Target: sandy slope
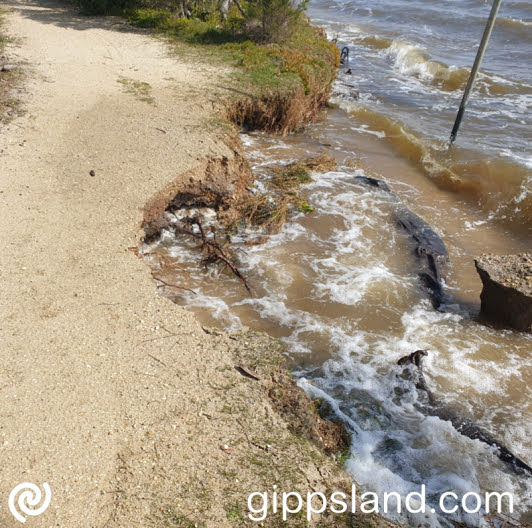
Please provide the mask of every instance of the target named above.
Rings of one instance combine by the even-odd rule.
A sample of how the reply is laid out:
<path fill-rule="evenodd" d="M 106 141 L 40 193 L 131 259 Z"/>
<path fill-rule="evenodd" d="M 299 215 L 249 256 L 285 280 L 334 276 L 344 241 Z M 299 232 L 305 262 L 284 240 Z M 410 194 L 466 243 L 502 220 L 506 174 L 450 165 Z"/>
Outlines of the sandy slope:
<path fill-rule="evenodd" d="M 233 367 L 240 354 L 269 348 L 265 340 L 205 333 L 190 314 L 159 295 L 147 266 L 129 248 L 138 246 L 143 206 L 152 195 L 208 155 L 233 155 L 216 136 L 211 100 L 220 74 L 196 60 L 169 57 L 164 44 L 111 19 L 83 19 L 48 2 L 9 3 L 8 31 L 19 40 L 9 52 L 13 61 L 28 62 L 26 114 L 0 132 L 1 265 L 0 462 L 0 527 L 21 526 L 11 516 L 6 505 L 10 490 L 19 482 L 49 483 L 53 492 L 52 504 L 43 516 L 29 518 L 27 526 L 90 527 L 117 526 L 209 526 L 243 525 L 239 493 L 296 479 L 318 489 L 334 471 L 307 444 L 295 444 L 284 422 L 274 413 L 257 382 L 240 376 Z M 132 81 L 117 82 L 123 78 L 149 83 L 151 103 L 126 90 Z"/>

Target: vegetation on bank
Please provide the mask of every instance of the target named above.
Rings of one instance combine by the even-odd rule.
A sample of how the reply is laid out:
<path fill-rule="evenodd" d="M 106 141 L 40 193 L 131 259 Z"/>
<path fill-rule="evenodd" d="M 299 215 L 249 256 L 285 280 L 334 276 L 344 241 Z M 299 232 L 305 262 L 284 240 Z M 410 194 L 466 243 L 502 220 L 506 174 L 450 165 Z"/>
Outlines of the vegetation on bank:
<path fill-rule="evenodd" d="M 306 2 L 296 3 L 292 0 L 187 0 L 177 2 L 170 0 L 165 2 L 136 0 L 80 0 L 86 11 L 122 13 L 134 26 L 153 29 L 176 41 L 199 47 L 206 58 L 233 66 L 237 71 L 227 106 L 228 117 L 238 125 L 246 128 L 285 133 L 295 130 L 314 119 L 318 110 L 327 102 L 339 61 L 338 47 L 327 40 L 324 32 L 312 26 L 303 12 Z"/>

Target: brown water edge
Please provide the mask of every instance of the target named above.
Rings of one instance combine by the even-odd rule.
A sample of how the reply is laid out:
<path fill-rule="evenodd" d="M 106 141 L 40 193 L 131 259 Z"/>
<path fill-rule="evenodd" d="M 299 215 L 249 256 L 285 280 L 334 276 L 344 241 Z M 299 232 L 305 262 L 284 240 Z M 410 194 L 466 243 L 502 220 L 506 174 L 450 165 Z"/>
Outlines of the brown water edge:
<path fill-rule="evenodd" d="M 278 148 L 271 145 L 271 136 L 264 136 L 264 148 L 268 148 L 268 155 L 280 160 L 301 159 L 323 153 L 333 156 L 340 163 L 357 161 L 368 174 L 386 180 L 394 192 L 402 198 L 408 207 L 428 222 L 443 239 L 448 249 L 451 264 L 446 281 L 455 303 L 468 308 L 472 318 L 477 317 L 480 307 L 481 282 L 474 265 L 473 258 L 485 252 L 500 254 L 519 253 L 530 249 L 530 240 L 528 236 L 490 219 L 481 208 L 456 192 L 443 190 L 427 177 L 417 165 L 397 155 L 391 146 L 381 139 L 353 130 L 351 117 L 339 109 L 328 109 L 317 123 L 308 128 L 306 132 L 284 137 Z M 397 314 L 407 311 L 413 304 L 418 293 L 406 291 L 400 303 L 394 306 L 391 313 L 383 306 L 386 302 L 386 291 L 372 290 L 371 301 L 356 306 L 356 316 L 367 331 L 378 332 L 391 327 L 399 328 L 401 324 Z M 297 309 L 299 298 L 304 309 L 320 311 L 320 303 L 310 297 L 308 280 L 304 277 L 297 278 L 287 292 Z M 290 333 L 288 329 L 253 315 L 244 307 L 235 308 L 237 315 L 254 328 L 282 338 Z M 399 237 L 393 256 L 393 266 L 398 270 L 411 268 L 413 261 L 406 239 Z M 207 293 L 235 302 L 242 294 L 238 287 L 234 291 L 226 290 L 208 278 Z M 523 385 L 513 385 L 507 400 L 523 399 Z M 501 360 L 499 345 L 483 351 L 481 355 L 497 360 Z M 212 325 L 220 324 L 205 310 L 195 310 L 203 322 Z M 350 311 L 332 303 L 329 307 L 331 317 L 344 316 Z M 325 359 L 322 347 L 317 347 L 321 350 L 315 358 L 307 356 L 299 358 L 310 364 L 315 360 L 320 365 Z M 335 227 L 325 218 L 317 228 L 322 232 L 330 231 Z M 291 253 L 303 252 L 311 247 L 291 245 Z M 507 346 L 514 338 L 505 334 L 500 346 Z M 286 270 L 295 269 L 288 259 L 284 264 Z M 263 295 L 260 284 L 255 284 L 258 296 Z M 383 305 L 382 309 L 375 310 L 380 298 Z M 380 249 L 383 253 L 391 250 L 383 245 Z M 516 343 L 521 341 L 520 335 L 515 334 Z M 466 221 L 471 225 L 470 229 L 464 228 Z M 312 205 L 312 195 L 308 194 L 308 200 Z M 443 378 L 440 383 L 447 385 Z M 175 300 L 180 303 L 178 295 Z"/>
<path fill-rule="evenodd" d="M 294 157 L 312 154 L 317 147 L 325 148 L 340 163 L 348 161 L 354 154 L 368 174 L 386 180 L 393 191 L 399 195 L 410 209 L 421 216 L 442 238 L 449 252 L 450 265 L 446 281 L 455 302 L 468 308 L 472 318 L 476 317 L 480 309 L 480 295 L 482 284 L 474 265 L 474 257 L 483 253 L 512 254 L 529 251 L 532 243 L 531 238 L 525 230 L 515 230 L 512 226 L 490 219 L 480 204 L 476 204 L 458 192 L 443 189 L 430 179 L 418 165 L 398 155 L 393 146 L 379 138 L 353 130 L 351 117 L 342 110 L 333 108 L 326 111 L 320 121 L 308 129 L 306 135 L 295 135 L 284 140 L 295 148 L 291 153 Z M 380 312 L 364 319 L 369 330 L 377 332 L 391 323 Z M 511 385 L 507 401 L 523 401 L 523 385 Z M 396 257 L 399 266 L 408 266 L 407 247 L 398 247 Z M 485 350 L 484 358 L 498 361 L 502 359 L 499 347 L 495 345 L 490 351 Z M 396 309 L 407 310 L 411 300 L 405 297 L 405 302 Z M 527 380 L 523 380 L 525 387 L 532 384 L 532 372 Z M 506 346 L 509 338 L 506 334 L 499 345 Z M 406 190 L 404 184 L 414 187 L 417 192 Z M 470 222 L 474 228 L 464 229 L 465 222 Z M 286 156 L 286 149 L 281 149 L 278 154 Z M 329 144 L 341 150 L 329 150 Z M 441 384 L 451 389 L 442 378 Z M 522 340 L 515 334 L 516 343 Z M 363 306 L 359 309 L 364 313 L 367 309 Z M 315 144 L 309 150 L 308 143 Z"/>
<path fill-rule="evenodd" d="M 264 136 L 264 148 L 268 148 L 268 154 L 279 160 L 299 159 L 323 153 L 333 156 L 341 164 L 356 159 L 368 174 L 386 180 L 392 189 L 405 201 L 406 205 L 428 222 L 443 239 L 448 249 L 451 264 L 447 278 L 447 284 L 455 302 L 468 308 L 472 318 L 476 317 L 480 308 L 481 283 L 473 262 L 474 257 L 485 252 L 503 254 L 524 252 L 530 248 L 529 236 L 490 219 L 481 208 L 456 192 L 443 190 L 430 180 L 417 165 L 397 155 L 389 144 L 378 138 L 354 131 L 351 117 L 340 109 L 328 109 L 317 123 L 308 128 L 306 132 L 285 137 L 278 149 L 271 145 L 271 136 Z M 407 311 L 415 303 L 417 292 L 405 290 L 403 299 L 391 308 L 386 307 L 386 291 L 372 290 L 370 302 L 357 305 L 355 314 L 365 330 L 377 333 L 387 328 L 399 329 L 401 325 L 399 314 Z M 299 276 L 287 292 L 297 309 L 299 302 L 307 310 L 320 310 L 320 303 L 311 298 L 307 278 Z M 247 324 L 278 337 L 287 336 L 290 330 L 258 317 L 245 307 L 234 308 L 239 317 Z M 477 358 L 501 361 L 501 348 L 522 340 L 519 334 L 502 333 L 500 342 L 483 348 Z M 398 238 L 398 246 L 393 251 L 393 266 L 400 270 L 413 266 L 406 239 Z M 207 293 L 218 296 L 231 302 L 243 295 L 238 287 L 232 292 L 217 281 L 208 278 Z M 523 379 L 523 384 L 519 383 L 510 386 L 510 391 L 503 400 L 507 402 L 520 401 L 526 406 L 523 390 L 529 383 Z M 305 355 L 294 360 L 322 364 L 327 358 L 326 347 L 317 346 L 316 357 Z M 331 317 L 348 316 L 352 308 L 347 309 L 332 303 L 328 308 Z M 195 310 L 202 321 L 212 325 L 220 324 L 205 310 Z M 325 219 L 317 229 L 323 232 L 329 231 L 334 227 Z M 447 379 L 437 379 L 442 389 L 454 390 Z M 292 246 L 289 253 L 303 252 L 311 248 Z M 293 264 L 288 260 L 283 264 L 286 270 L 294 269 Z M 481 402 L 477 400 L 473 407 L 477 407 L 480 415 Z M 380 249 L 384 253 L 391 250 L 383 245 Z M 500 427 L 504 426 L 505 418 L 501 417 Z M 312 194 L 306 196 L 312 205 Z M 257 284 L 259 298 L 263 294 Z M 466 221 L 470 224 L 470 229 L 465 228 Z"/>
<path fill-rule="evenodd" d="M 405 202 L 408 207 L 427 221 L 443 239 L 450 254 L 451 266 L 447 281 L 449 286 L 456 288 L 455 299 L 462 304 L 470 305 L 473 313 L 480 308 L 481 281 L 474 267 L 473 258 L 481 253 L 509 254 L 529 251 L 532 243 L 532 237 L 523 229 L 515 229 L 510 225 L 502 224 L 490 218 L 480 205 L 458 191 L 443 189 L 428 177 L 418 164 L 398 155 L 393 146 L 385 141 L 370 134 L 356 131 L 350 116 L 340 109 L 333 108 L 326 111 L 319 122 L 310 127 L 305 134 L 292 135 L 283 141 L 292 147 L 291 155 L 295 157 L 309 155 L 321 148 L 342 164 L 356 158 L 368 174 L 386 180 L 390 186 Z M 464 230 L 465 222 L 469 222 L 474 228 Z M 286 149 L 279 149 L 279 155 L 286 156 Z M 415 188 L 415 193 L 408 189 L 403 184 Z"/>

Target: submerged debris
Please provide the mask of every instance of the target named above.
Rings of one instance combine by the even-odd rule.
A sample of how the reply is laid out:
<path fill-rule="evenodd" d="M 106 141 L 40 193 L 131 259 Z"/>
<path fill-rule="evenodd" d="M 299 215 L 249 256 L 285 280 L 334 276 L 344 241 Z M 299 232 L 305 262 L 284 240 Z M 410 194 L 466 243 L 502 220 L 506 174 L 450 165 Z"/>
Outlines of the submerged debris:
<path fill-rule="evenodd" d="M 418 274 L 429 295 L 433 307 L 437 309 L 444 302 L 443 282 L 449 261 L 447 250 L 443 241 L 433 229 L 420 217 L 411 211 L 383 180 L 371 177 L 357 176 L 356 180 L 366 185 L 380 189 L 390 195 L 395 203 L 395 219 L 398 225 L 407 232 L 414 246 L 414 251 L 419 269 Z"/>
<path fill-rule="evenodd" d="M 211 237 L 208 237 L 206 233 L 200 218 L 196 216 L 192 218 L 186 217 L 181 220 L 182 225 L 176 224 L 172 227 L 175 233 L 189 236 L 197 240 L 201 241 L 201 247 L 202 251 L 205 255 L 201 262 L 206 265 L 222 262 L 224 268 L 226 265 L 236 277 L 237 276 L 243 283 L 248 292 L 251 294 L 251 290 L 248 281 L 240 271 L 234 262 L 233 253 L 230 248 L 231 240 L 227 240 L 223 245 L 218 242 L 216 238 L 216 228 L 211 225 Z M 193 225 L 198 227 L 199 233 L 193 230 Z"/>
<path fill-rule="evenodd" d="M 311 172 L 324 172 L 336 170 L 337 166 L 335 161 L 329 156 L 323 155 L 291 163 L 282 167 L 271 167 L 273 175 L 266 183 L 268 190 L 268 194 L 260 192 L 250 194 L 243 199 L 240 207 L 242 219 L 248 224 L 254 227 L 274 232 L 279 230 L 294 212 L 310 213 L 315 209 L 299 193 L 301 185 L 312 182 Z"/>
<path fill-rule="evenodd" d="M 437 399 L 427 386 L 422 369 L 422 363 L 423 357 L 428 356 L 427 351 L 423 350 L 419 350 L 409 355 L 401 358 L 397 363 L 401 366 L 405 367 L 403 374 L 403 378 L 410 378 L 414 381 L 415 387 L 427 396 L 428 403 L 424 405 L 418 405 L 418 409 L 423 413 L 434 416 L 446 421 L 450 421 L 453 426 L 460 434 L 474 440 L 478 440 L 495 448 L 498 458 L 509 465 L 516 473 L 532 476 L 532 468 L 522 460 L 515 455 L 488 432 L 479 427 L 467 417 L 462 416 L 448 405 Z"/>
<path fill-rule="evenodd" d="M 311 213 L 314 209 L 300 194 L 301 185 L 312 181 L 311 172 L 324 172 L 336 169 L 336 162 L 326 154 L 280 166 L 270 167 L 270 176 L 265 183 L 266 188 L 264 192 L 247 187 L 247 192 L 238 193 L 237 197 L 220 196 L 213 185 L 207 185 L 201 182 L 197 186 L 191 177 L 189 188 L 176 195 L 164 212 L 160 210 L 158 215 L 154 214 L 144 226 L 147 241 L 152 241 L 165 230 L 177 236 L 187 236 L 197 242 L 202 254 L 201 263 L 206 266 L 214 264 L 221 264 L 222 269 L 227 268 L 239 279 L 250 294 L 252 293 L 248 280 L 240 270 L 236 262 L 235 253 L 236 249 L 231 235 L 239 233 L 238 244 L 248 246 L 262 244 L 268 240 L 267 232 L 277 232 L 293 213 Z M 151 253 L 159 258 L 158 263 L 160 267 L 181 268 L 159 253 Z M 186 287 L 167 283 L 161 278 L 156 278 L 159 282 L 169 287 L 194 292 Z M 220 242 L 217 237 L 222 232 L 226 239 Z"/>

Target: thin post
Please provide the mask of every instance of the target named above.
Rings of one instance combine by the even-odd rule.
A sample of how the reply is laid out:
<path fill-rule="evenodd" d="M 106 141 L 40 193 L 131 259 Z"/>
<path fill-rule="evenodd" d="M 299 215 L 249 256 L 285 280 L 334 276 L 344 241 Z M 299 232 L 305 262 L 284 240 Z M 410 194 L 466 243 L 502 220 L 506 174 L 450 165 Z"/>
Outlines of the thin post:
<path fill-rule="evenodd" d="M 487 45 L 493 29 L 502 0 L 494 0 L 491 10 L 476 56 L 464 93 L 457 115 L 451 134 L 449 148 L 455 140 L 457 136 L 469 97 L 477 74 L 483 59 Z"/>

